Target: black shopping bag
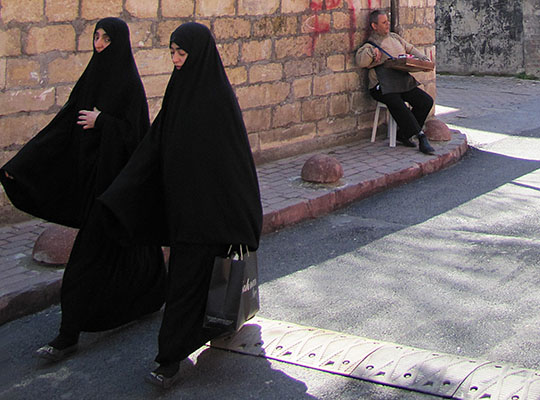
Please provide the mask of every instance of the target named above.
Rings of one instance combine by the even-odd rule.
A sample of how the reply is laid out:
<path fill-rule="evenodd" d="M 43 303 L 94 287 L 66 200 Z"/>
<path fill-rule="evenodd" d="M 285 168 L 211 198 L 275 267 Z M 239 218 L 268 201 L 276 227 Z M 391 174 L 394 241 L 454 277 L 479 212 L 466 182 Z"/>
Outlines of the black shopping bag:
<path fill-rule="evenodd" d="M 204 327 L 218 330 L 224 333 L 237 331 L 243 324 L 254 316 L 259 309 L 258 270 L 256 252 L 241 253 L 230 254 L 227 258 L 219 257 L 215 258 L 208 295 L 204 323 Z"/>

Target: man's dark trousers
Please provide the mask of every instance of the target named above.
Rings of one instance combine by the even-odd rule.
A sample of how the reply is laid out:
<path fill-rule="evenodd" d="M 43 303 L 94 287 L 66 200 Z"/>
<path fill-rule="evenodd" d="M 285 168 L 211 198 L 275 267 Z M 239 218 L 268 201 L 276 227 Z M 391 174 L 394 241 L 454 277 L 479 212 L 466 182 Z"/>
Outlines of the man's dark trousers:
<path fill-rule="evenodd" d="M 385 104 L 393 118 L 395 119 L 399 128 L 399 136 L 403 138 L 409 138 L 419 133 L 434 103 L 432 97 L 424 91 L 417 87 L 407 92 L 401 93 L 389 93 L 383 95 L 380 89 L 375 89 L 380 86 L 378 85 L 370 91 L 371 96 L 376 100 Z M 409 103 L 411 109 L 404 103 Z"/>

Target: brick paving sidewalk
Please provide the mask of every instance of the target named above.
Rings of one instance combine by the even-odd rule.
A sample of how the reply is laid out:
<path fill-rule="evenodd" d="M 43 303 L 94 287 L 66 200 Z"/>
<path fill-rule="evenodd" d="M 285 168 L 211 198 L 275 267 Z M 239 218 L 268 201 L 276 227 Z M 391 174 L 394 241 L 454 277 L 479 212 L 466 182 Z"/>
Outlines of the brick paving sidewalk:
<path fill-rule="evenodd" d="M 458 161 L 468 149 L 465 135 L 454 133 L 450 142 L 432 142 L 436 155 L 427 156 L 417 150 L 400 146 L 389 148 L 387 140 L 378 139 L 374 144 L 364 140 L 333 148 L 267 163 L 257 167 L 264 213 L 263 234 L 311 218 L 315 218 L 353 202 L 394 186 L 406 183 L 446 167 Z M 31 259 L 33 243 L 48 224 L 38 219 L 10 226 L 0 227 L 0 324 L 43 309 L 59 301 L 59 292 L 63 270 L 39 265 Z M 320 185 L 303 182 L 300 177 L 302 167 L 306 160 L 314 154 L 327 154 L 336 158 L 343 166 L 344 176 L 340 182 L 330 185 Z"/>
<path fill-rule="evenodd" d="M 38 311 L 58 301 L 62 269 L 43 267 L 32 261 L 32 249 L 35 241 L 48 224 L 38 219 L 9 226 L 0 227 L 0 324 L 27 314 Z"/>

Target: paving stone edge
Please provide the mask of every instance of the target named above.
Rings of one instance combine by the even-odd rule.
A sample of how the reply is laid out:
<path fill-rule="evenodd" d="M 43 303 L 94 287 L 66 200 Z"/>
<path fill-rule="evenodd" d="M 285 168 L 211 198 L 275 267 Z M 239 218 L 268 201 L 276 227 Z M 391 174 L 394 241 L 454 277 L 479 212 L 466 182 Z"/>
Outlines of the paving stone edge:
<path fill-rule="evenodd" d="M 405 184 L 424 176 L 446 168 L 459 161 L 468 150 L 468 144 L 465 137 L 463 142 L 449 152 L 428 160 L 422 163 L 417 163 L 409 168 L 374 179 L 338 188 L 331 192 L 317 198 L 304 201 L 279 210 L 263 215 L 263 234 L 274 232 L 283 228 L 309 219 L 313 219 L 332 212 L 354 202 L 368 197 L 387 189 Z"/>

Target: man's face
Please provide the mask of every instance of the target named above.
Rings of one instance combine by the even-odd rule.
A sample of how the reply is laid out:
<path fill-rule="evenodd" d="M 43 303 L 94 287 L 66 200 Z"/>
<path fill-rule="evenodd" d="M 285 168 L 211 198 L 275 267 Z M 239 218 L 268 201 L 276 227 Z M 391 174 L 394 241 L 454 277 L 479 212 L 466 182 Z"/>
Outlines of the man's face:
<path fill-rule="evenodd" d="M 378 16 L 378 22 L 372 24 L 372 27 L 375 32 L 382 35 L 386 35 L 389 33 L 390 29 L 390 23 L 386 14 L 383 14 Z"/>

